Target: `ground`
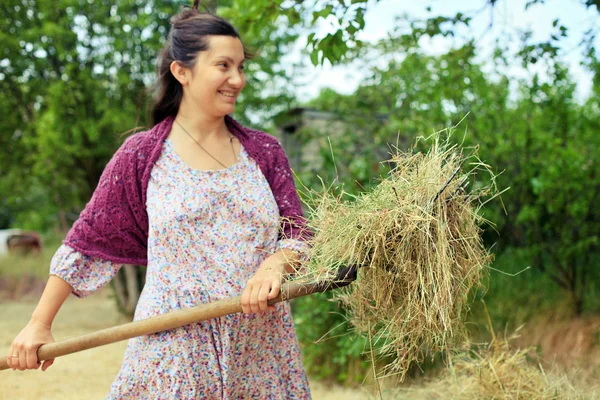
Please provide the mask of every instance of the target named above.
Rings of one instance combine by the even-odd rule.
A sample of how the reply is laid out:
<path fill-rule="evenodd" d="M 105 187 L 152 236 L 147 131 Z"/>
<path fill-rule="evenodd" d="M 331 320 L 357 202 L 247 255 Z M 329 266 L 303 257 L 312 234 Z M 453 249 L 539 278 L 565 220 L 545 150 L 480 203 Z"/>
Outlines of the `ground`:
<path fill-rule="evenodd" d="M 126 341 L 92 349 L 60 358 L 46 371 L 0 371 L 0 398 L 24 400 L 36 399 L 85 400 L 103 399 L 119 369 L 126 347 Z M 85 334 L 126 322 L 115 310 L 114 302 L 109 296 L 109 291 L 102 291 L 84 299 L 69 298 L 59 313 L 53 325 L 53 335 L 57 341 Z M 0 334 L 0 354 L 6 354 L 13 339 L 27 322 L 36 304 L 36 301 L 5 301 L 0 304 L 2 327 Z M 360 390 L 337 387 L 328 387 L 318 382 L 310 381 L 314 400 L 332 400 L 336 399 L 351 400 L 368 399 L 369 395 Z"/>

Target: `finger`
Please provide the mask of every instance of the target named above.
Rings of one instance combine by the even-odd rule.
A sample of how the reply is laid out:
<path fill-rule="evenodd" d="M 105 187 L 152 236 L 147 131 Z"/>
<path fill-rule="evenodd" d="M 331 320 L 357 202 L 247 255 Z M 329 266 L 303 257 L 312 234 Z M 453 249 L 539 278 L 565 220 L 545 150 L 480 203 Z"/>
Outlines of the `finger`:
<path fill-rule="evenodd" d="M 269 284 L 264 282 L 260 289 L 258 295 L 258 306 L 260 311 L 266 311 L 268 308 L 267 300 L 268 298 L 269 292 L 271 289 Z"/>
<path fill-rule="evenodd" d="M 268 299 L 272 299 L 276 298 L 279 294 L 281 285 L 281 281 L 280 279 L 276 279 L 271 285 L 271 289 L 268 295 Z"/>
<path fill-rule="evenodd" d="M 26 355 L 26 351 L 24 349 L 19 351 L 19 365 L 18 369 L 22 371 L 26 369 L 27 367 Z"/>
<path fill-rule="evenodd" d="M 7 356 L 7 363 L 9 367 L 10 368 L 14 370 L 13 363 L 13 359 L 12 355 L 15 354 L 15 351 L 12 345 L 10 346 L 9 352 Z"/>
<path fill-rule="evenodd" d="M 10 362 L 11 368 L 15 371 L 19 369 L 19 351 L 17 347 L 13 344 L 12 343 L 9 355 Z M 15 355 L 18 357 L 13 357 L 11 356 Z"/>
<path fill-rule="evenodd" d="M 47 368 L 51 366 L 54 362 L 55 359 L 44 360 L 42 367 L 42 371 L 46 371 Z"/>
<path fill-rule="evenodd" d="M 247 285 L 242 294 L 241 301 L 242 308 L 244 313 L 250 313 L 251 311 L 250 305 L 249 304 L 252 287 Z"/>
<path fill-rule="evenodd" d="M 35 369 L 39 368 L 40 364 L 38 361 L 37 354 L 37 348 L 30 348 L 25 352 L 26 364 L 27 368 L 30 369 Z"/>
<path fill-rule="evenodd" d="M 258 299 L 259 295 L 260 287 L 259 285 L 253 285 L 252 290 L 249 301 L 252 314 L 257 312 L 260 311 L 258 303 Z"/>

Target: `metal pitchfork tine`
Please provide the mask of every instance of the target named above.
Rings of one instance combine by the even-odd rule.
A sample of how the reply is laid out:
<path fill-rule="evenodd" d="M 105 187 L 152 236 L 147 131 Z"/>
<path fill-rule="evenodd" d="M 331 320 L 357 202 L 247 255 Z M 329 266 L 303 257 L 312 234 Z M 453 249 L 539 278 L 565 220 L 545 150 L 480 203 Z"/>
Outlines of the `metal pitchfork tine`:
<path fill-rule="evenodd" d="M 88 334 L 40 346 L 37 351 L 38 361 L 42 361 L 109 344 L 139 336 L 146 335 L 177 328 L 194 323 L 232 314 L 242 312 L 241 301 L 241 295 L 186 309 L 170 312 L 162 315 L 109 328 Z M 357 277 L 358 265 L 352 265 L 339 269 L 334 280 L 311 283 L 290 282 L 282 284 L 278 298 L 267 301 L 269 305 L 320 292 L 324 292 L 346 286 L 353 282 Z M 0 370 L 9 369 L 6 357 L 1 357 L 0 362 Z"/>

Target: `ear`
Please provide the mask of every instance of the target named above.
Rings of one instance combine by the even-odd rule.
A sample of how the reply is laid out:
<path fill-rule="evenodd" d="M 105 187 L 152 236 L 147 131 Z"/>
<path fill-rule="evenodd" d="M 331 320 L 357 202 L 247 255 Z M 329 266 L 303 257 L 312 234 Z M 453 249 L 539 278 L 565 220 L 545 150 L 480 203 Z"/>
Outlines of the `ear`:
<path fill-rule="evenodd" d="M 188 68 L 184 67 L 177 62 L 178 61 L 173 61 L 170 65 L 170 70 L 173 76 L 179 81 L 182 86 L 186 85 L 191 72 L 190 72 Z"/>

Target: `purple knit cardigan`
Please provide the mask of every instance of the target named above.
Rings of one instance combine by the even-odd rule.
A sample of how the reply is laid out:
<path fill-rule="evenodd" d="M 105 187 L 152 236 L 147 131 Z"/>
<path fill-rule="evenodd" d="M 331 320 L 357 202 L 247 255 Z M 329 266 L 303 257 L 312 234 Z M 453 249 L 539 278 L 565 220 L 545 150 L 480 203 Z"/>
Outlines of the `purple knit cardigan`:
<path fill-rule="evenodd" d="M 129 137 L 114 155 L 105 168 L 93 196 L 72 227 L 63 243 L 86 255 L 118 263 L 141 265 L 147 265 L 148 216 L 146 211 L 147 189 L 152 168 L 161 154 L 163 143 L 171 130 L 174 118 L 169 116 L 150 130 L 138 133 Z M 289 163 L 283 150 L 277 139 L 263 132 L 244 127 L 227 115 L 224 119 L 229 129 L 239 140 L 250 157 L 257 163 L 268 182 L 278 206 L 281 219 L 280 238 L 291 238 L 305 240 L 310 237 L 302 211 Z"/>

